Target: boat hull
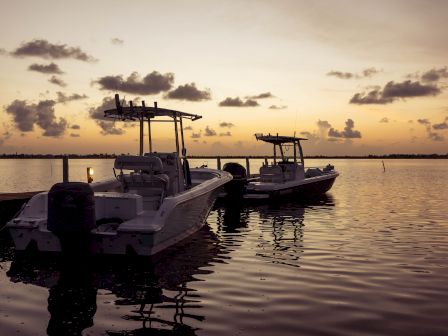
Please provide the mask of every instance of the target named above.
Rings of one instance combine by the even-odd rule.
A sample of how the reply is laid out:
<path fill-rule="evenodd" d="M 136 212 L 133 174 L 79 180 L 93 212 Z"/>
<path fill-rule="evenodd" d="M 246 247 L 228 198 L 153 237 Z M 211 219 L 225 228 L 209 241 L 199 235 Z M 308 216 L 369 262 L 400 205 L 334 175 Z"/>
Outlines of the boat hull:
<path fill-rule="evenodd" d="M 114 255 L 129 255 L 151 256 L 183 240 L 203 227 L 216 199 L 224 184 L 231 180 L 231 174 L 215 171 L 216 177 L 210 179 L 193 188 L 175 196 L 165 198 L 163 204 L 155 214 L 147 215 L 148 220 L 146 222 L 144 212 L 134 226 L 122 227 L 117 223 L 104 224 L 91 231 L 88 238 L 88 253 Z M 23 218 L 18 217 L 7 224 L 17 251 L 34 250 L 45 252 L 60 252 L 66 250 L 61 245 L 61 239 L 47 229 L 46 217 L 39 219 Z M 40 202 L 42 209 L 46 207 L 47 193 L 43 193 L 32 202 L 36 203 Z"/>
<path fill-rule="evenodd" d="M 243 197 L 246 200 L 262 201 L 279 199 L 284 198 L 308 198 L 318 196 L 323 194 L 330 190 L 339 174 L 336 173 L 331 175 L 319 178 L 306 179 L 296 183 L 283 183 L 273 184 L 269 186 L 258 186 L 249 184 Z"/>

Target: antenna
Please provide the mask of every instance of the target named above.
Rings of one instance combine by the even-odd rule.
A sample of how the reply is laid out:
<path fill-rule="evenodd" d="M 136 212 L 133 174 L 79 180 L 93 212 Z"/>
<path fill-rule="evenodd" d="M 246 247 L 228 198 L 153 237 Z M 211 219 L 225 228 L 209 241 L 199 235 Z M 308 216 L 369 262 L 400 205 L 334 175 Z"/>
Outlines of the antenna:
<path fill-rule="evenodd" d="M 298 111 L 299 110 L 296 110 L 295 119 L 294 126 L 294 130 L 295 130 L 296 130 L 297 119 Z M 295 131 L 294 131 L 294 138 L 295 136 Z"/>

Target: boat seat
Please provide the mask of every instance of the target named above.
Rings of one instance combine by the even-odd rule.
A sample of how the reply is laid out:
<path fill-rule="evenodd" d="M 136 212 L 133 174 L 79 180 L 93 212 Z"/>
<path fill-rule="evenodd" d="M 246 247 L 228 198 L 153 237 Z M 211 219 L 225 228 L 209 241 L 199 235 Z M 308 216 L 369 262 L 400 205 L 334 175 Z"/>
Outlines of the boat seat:
<path fill-rule="evenodd" d="M 119 175 L 119 178 L 122 183 L 124 191 L 137 194 L 143 197 L 143 208 L 147 210 L 158 209 L 163 199 L 167 193 L 169 182 L 169 177 L 165 174 L 155 174 L 157 175 L 142 173 L 132 173 Z"/>
<path fill-rule="evenodd" d="M 155 174 L 163 172 L 163 165 L 162 161 L 159 157 L 155 156 L 137 156 L 121 155 L 116 158 L 114 164 L 114 169 L 127 170 L 142 171 Z"/>
<path fill-rule="evenodd" d="M 162 164 L 162 169 L 161 173 L 165 174 L 169 177 L 169 181 L 168 186 L 167 195 L 173 195 L 184 190 L 184 185 L 183 168 L 180 159 L 176 153 L 164 153 L 158 152 L 156 153 L 152 153 L 144 154 L 148 157 L 156 157 L 161 160 Z"/>
<path fill-rule="evenodd" d="M 260 181 L 262 182 L 277 183 L 281 183 L 284 181 L 284 177 L 282 168 L 280 166 L 276 165 L 268 166 L 270 165 L 265 165 L 260 168 Z"/>
<path fill-rule="evenodd" d="M 279 165 L 282 169 L 284 178 L 284 181 L 290 181 L 295 179 L 296 177 L 296 173 L 297 165 L 293 162 L 280 162 Z"/>

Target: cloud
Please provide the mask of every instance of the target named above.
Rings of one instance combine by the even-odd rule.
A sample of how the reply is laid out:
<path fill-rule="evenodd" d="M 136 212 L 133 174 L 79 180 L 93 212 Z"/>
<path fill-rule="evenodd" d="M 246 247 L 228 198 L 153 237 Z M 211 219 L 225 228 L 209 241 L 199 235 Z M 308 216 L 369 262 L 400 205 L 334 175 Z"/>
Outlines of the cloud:
<path fill-rule="evenodd" d="M 438 134 L 439 133 L 431 132 L 432 131 L 428 132 L 428 135 L 427 133 L 429 139 L 433 141 L 443 141 L 446 139 L 443 136 Z"/>
<path fill-rule="evenodd" d="M 231 128 L 235 126 L 233 123 L 227 122 L 221 122 L 219 125 L 220 127 L 225 128 Z"/>
<path fill-rule="evenodd" d="M 338 142 L 342 140 L 339 138 L 328 138 L 327 141 L 332 142 Z"/>
<path fill-rule="evenodd" d="M 375 89 L 367 93 L 357 93 L 351 98 L 350 103 L 353 104 L 386 104 L 391 103 L 399 99 L 427 96 L 433 96 L 442 92 L 437 86 L 421 84 L 419 81 L 406 80 L 405 82 L 397 83 L 391 81 L 386 84 L 383 89 Z"/>
<path fill-rule="evenodd" d="M 61 87 L 66 87 L 67 85 L 63 80 L 53 75 L 48 81 L 53 84 L 57 85 Z"/>
<path fill-rule="evenodd" d="M 436 69 L 432 69 L 422 74 L 421 79 L 425 82 L 436 82 L 440 80 L 442 78 L 448 78 L 448 68 L 446 67 L 442 67 L 444 68 Z"/>
<path fill-rule="evenodd" d="M 104 117 L 104 111 L 108 109 L 112 109 L 115 108 L 115 101 L 113 97 L 104 97 L 101 103 L 96 107 L 91 107 L 88 112 L 90 117 L 95 120 L 99 120 L 112 121 L 112 119 Z"/>
<path fill-rule="evenodd" d="M 326 129 L 331 128 L 331 124 L 327 121 L 325 120 L 321 120 L 319 119 L 316 123 L 319 129 Z"/>
<path fill-rule="evenodd" d="M 228 132 L 219 133 L 219 136 L 231 136 L 232 135 L 230 131 L 226 131 Z"/>
<path fill-rule="evenodd" d="M 270 109 L 279 110 L 285 109 L 288 107 L 284 105 L 282 106 L 272 105 L 268 108 Z"/>
<path fill-rule="evenodd" d="M 64 118 L 60 118 L 59 121 L 56 121 L 54 107 L 56 103 L 54 100 L 46 100 L 38 102 L 36 109 L 36 113 L 37 117 L 36 124 L 40 126 L 44 131 L 43 136 L 52 136 L 57 137 L 62 135 L 65 131 L 67 127 L 67 122 Z"/>
<path fill-rule="evenodd" d="M 315 133 L 312 133 L 307 131 L 303 131 L 299 133 L 307 139 L 313 141 L 315 141 L 319 140 L 319 136 Z"/>
<path fill-rule="evenodd" d="M 74 59 L 87 62 L 93 62 L 97 60 L 92 57 L 78 47 L 72 47 L 65 44 L 53 44 L 43 39 L 36 39 L 29 42 L 24 43 L 10 54 L 14 56 L 19 57 L 31 56 L 40 57 L 46 59 Z"/>
<path fill-rule="evenodd" d="M 319 119 L 316 123 L 316 124 L 318 128 L 318 135 L 314 135 L 313 133 L 313 136 L 307 135 L 308 138 L 317 140 L 319 138 L 325 139 L 327 137 L 328 133 L 328 129 L 332 128 L 331 127 L 331 125 L 328 121 Z"/>
<path fill-rule="evenodd" d="M 36 117 L 35 105 L 28 105 L 26 101 L 22 100 L 14 100 L 11 104 L 6 107 L 6 112 L 12 115 L 16 128 L 23 132 L 29 132 L 33 130 Z"/>
<path fill-rule="evenodd" d="M 251 96 L 247 96 L 246 99 L 259 99 L 274 98 L 275 96 L 270 92 L 264 92 L 266 93 L 261 93 L 257 95 Z"/>
<path fill-rule="evenodd" d="M 432 128 L 438 130 L 443 130 L 448 129 L 448 117 L 446 117 L 444 121 L 442 123 L 436 124 L 433 125 Z"/>
<path fill-rule="evenodd" d="M 356 78 L 356 74 L 348 72 L 335 71 L 331 71 L 326 74 L 328 76 L 333 76 L 342 79 L 349 79 Z"/>
<path fill-rule="evenodd" d="M 202 138 L 201 137 L 201 133 L 202 133 L 201 131 L 197 133 L 193 133 L 191 134 L 191 138 L 196 139 Z"/>
<path fill-rule="evenodd" d="M 347 119 L 346 124 L 343 131 L 342 132 L 338 131 L 333 128 L 329 128 L 328 135 L 329 137 L 340 138 L 352 139 L 353 138 L 361 138 L 361 133 L 358 131 L 353 129 L 354 127 L 354 121 L 351 119 Z"/>
<path fill-rule="evenodd" d="M 20 131 L 25 132 L 33 131 L 35 124 L 44 130 L 43 136 L 56 137 L 63 135 L 68 125 L 66 119 L 62 118 L 57 119 L 55 115 L 54 107 L 57 102 L 53 100 L 44 100 L 40 101 L 36 104 L 29 104 L 24 100 L 16 100 L 6 107 L 6 112 L 12 115 L 15 125 Z"/>
<path fill-rule="evenodd" d="M 299 133 L 302 135 L 308 137 L 308 138 L 313 136 L 314 135 L 310 132 L 306 131 L 303 131 Z"/>
<path fill-rule="evenodd" d="M 125 133 L 125 132 L 123 129 L 116 127 L 114 122 L 112 121 L 96 120 L 97 125 L 102 129 L 101 134 L 104 135 L 121 135 Z"/>
<path fill-rule="evenodd" d="M 193 127 L 189 125 L 190 126 L 187 126 L 183 128 L 185 132 L 186 131 L 192 131 L 193 129 Z"/>
<path fill-rule="evenodd" d="M 352 79 L 369 78 L 382 71 L 372 67 L 371 67 L 363 70 L 362 70 L 361 74 L 354 73 L 350 72 L 334 71 L 334 70 L 327 73 L 326 75 L 336 77 L 340 79 Z"/>
<path fill-rule="evenodd" d="M 424 85 L 417 81 L 413 82 L 411 80 L 407 80 L 401 83 L 388 82 L 384 88 L 382 94 L 384 98 L 389 98 L 393 99 L 400 98 L 407 98 L 423 96 L 436 95 L 442 91 L 439 88 L 431 85 Z"/>
<path fill-rule="evenodd" d="M 80 135 L 79 134 L 71 133 L 70 132 L 70 137 L 80 137 Z"/>
<path fill-rule="evenodd" d="M 161 92 L 170 90 L 172 88 L 174 80 L 174 73 L 167 73 L 163 75 L 156 71 L 148 74 L 143 78 L 136 72 L 131 73 L 125 80 L 122 75 L 110 76 L 104 76 L 93 82 L 99 85 L 101 90 L 105 90 L 118 91 L 135 94 L 157 94 Z"/>
<path fill-rule="evenodd" d="M 248 99 L 245 101 L 238 97 L 233 98 L 229 97 L 227 97 L 227 98 L 219 103 L 219 106 L 224 107 L 252 107 L 259 106 L 258 102 L 254 100 L 250 99 Z"/>
<path fill-rule="evenodd" d="M 52 63 L 45 65 L 47 64 L 39 64 L 35 63 L 31 64 L 28 68 L 29 71 L 34 71 L 46 74 L 63 74 L 63 72 L 59 67 L 58 65 L 52 62 Z"/>
<path fill-rule="evenodd" d="M 6 141 L 12 137 L 12 133 L 10 131 L 6 130 L 0 137 L 0 145 L 3 145 L 5 141 Z"/>
<path fill-rule="evenodd" d="M 444 141 L 444 137 L 441 135 L 437 133 L 432 131 L 431 127 L 431 123 L 428 119 L 424 118 L 426 119 L 418 119 L 417 122 L 425 127 L 427 135 L 427 138 L 433 141 Z M 440 124 L 436 124 L 432 127 L 435 129 L 440 130 L 444 129 L 443 126 L 444 123 Z M 448 120 L 446 117 L 445 122 Z M 448 125 L 446 125 L 447 127 L 448 129 Z M 436 126 L 438 127 L 433 127 Z M 443 128 L 438 128 L 441 127 Z"/>
<path fill-rule="evenodd" d="M 365 77 L 372 77 L 372 76 L 377 74 L 378 73 L 382 71 L 372 67 L 369 68 L 367 68 L 362 71 L 362 75 Z"/>
<path fill-rule="evenodd" d="M 353 96 L 349 102 L 351 104 L 356 104 L 360 105 L 367 104 L 385 104 L 392 103 L 394 99 L 388 98 L 386 98 L 382 97 L 382 92 L 379 90 L 373 90 L 367 93 L 357 93 Z"/>
<path fill-rule="evenodd" d="M 423 125 L 429 125 L 431 124 L 429 120 L 427 119 L 418 119 L 417 122 Z"/>
<path fill-rule="evenodd" d="M 206 126 L 204 134 L 204 136 L 215 136 L 217 135 L 216 131 L 212 129 L 208 126 Z"/>
<path fill-rule="evenodd" d="M 70 128 L 71 129 L 75 130 L 79 130 L 81 128 L 80 125 L 74 124 L 75 125 L 71 125 Z"/>
<path fill-rule="evenodd" d="M 70 101 L 79 100 L 88 98 L 88 96 L 84 94 L 81 95 L 76 93 L 73 94 L 68 96 L 62 92 L 58 91 L 57 94 L 57 101 L 58 103 L 62 103 L 64 104 Z"/>
<path fill-rule="evenodd" d="M 96 124 L 101 128 L 101 135 L 120 135 L 126 133 L 123 129 L 116 127 L 115 122 L 109 118 L 104 117 L 104 111 L 108 109 L 115 108 L 115 102 L 114 98 L 110 97 L 105 97 L 102 102 L 99 106 L 90 108 L 89 113 L 90 117 L 95 120 Z"/>
<path fill-rule="evenodd" d="M 111 43 L 115 45 L 122 45 L 124 44 L 124 40 L 123 40 L 119 38 L 116 37 L 111 39 Z"/>
<path fill-rule="evenodd" d="M 436 124 L 435 124 L 431 127 L 433 127 L 433 129 L 439 130 L 448 129 L 448 125 L 445 121 L 444 123 Z"/>
<path fill-rule="evenodd" d="M 211 95 L 210 90 L 207 89 L 202 91 L 197 88 L 195 83 L 189 83 L 191 84 L 180 85 L 175 89 L 169 92 L 165 96 L 165 98 L 172 99 L 185 100 L 192 101 L 211 100 Z"/>
<path fill-rule="evenodd" d="M 389 123 L 390 119 L 386 117 L 384 117 L 378 122 L 383 123 Z"/>

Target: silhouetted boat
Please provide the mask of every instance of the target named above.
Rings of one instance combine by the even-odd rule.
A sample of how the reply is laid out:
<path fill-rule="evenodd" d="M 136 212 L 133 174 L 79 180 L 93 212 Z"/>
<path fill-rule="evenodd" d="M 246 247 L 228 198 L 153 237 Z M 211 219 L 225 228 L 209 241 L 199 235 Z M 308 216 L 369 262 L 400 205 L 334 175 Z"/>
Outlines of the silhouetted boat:
<path fill-rule="evenodd" d="M 89 184 L 78 182 L 61 183 L 54 185 L 50 191 L 35 195 L 14 219 L 7 224 L 17 250 L 24 250 L 33 246 L 40 251 L 48 251 L 75 250 L 82 254 L 82 250 L 95 253 L 121 255 L 125 254 L 152 255 L 192 234 L 202 227 L 222 186 L 233 178 L 230 173 L 218 170 L 205 168 L 189 168 L 183 136 L 183 119 L 196 120 L 202 116 L 156 107 L 146 107 L 144 103 L 139 107 L 121 105 L 118 95 L 116 95 L 116 108 L 105 111 L 105 116 L 124 121 L 140 121 L 140 156 L 118 156 L 114 164 L 115 177 L 101 182 Z M 174 122 L 176 151 L 168 154 L 152 151 L 151 124 L 158 122 Z M 143 127 L 145 120 L 148 124 L 150 153 L 143 155 Z M 182 151 L 179 150 L 179 127 Z"/>
<path fill-rule="evenodd" d="M 339 174 L 332 165 L 328 165 L 324 168 L 308 168 L 305 170 L 303 153 L 300 141 L 308 139 L 288 136 L 270 135 L 256 134 L 256 139 L 262 141 L 273 144 L 273 160 L 272 164 L 264 163 L 260 169 L 259 174 L 248 177 L 245 183 L 238 181 L 238 184 L 242 186 L 240 193 L 245 200 L 270 200 L 288 196 L 307 198 L 322 194 L 330 190 L 336 178 Z M 292 148 L 293 150 L 293 158 L 291 161 L 285 154 L 285 148 Z M 280 152 L 280 157 L 277 156 L 277 146 Z"/>

